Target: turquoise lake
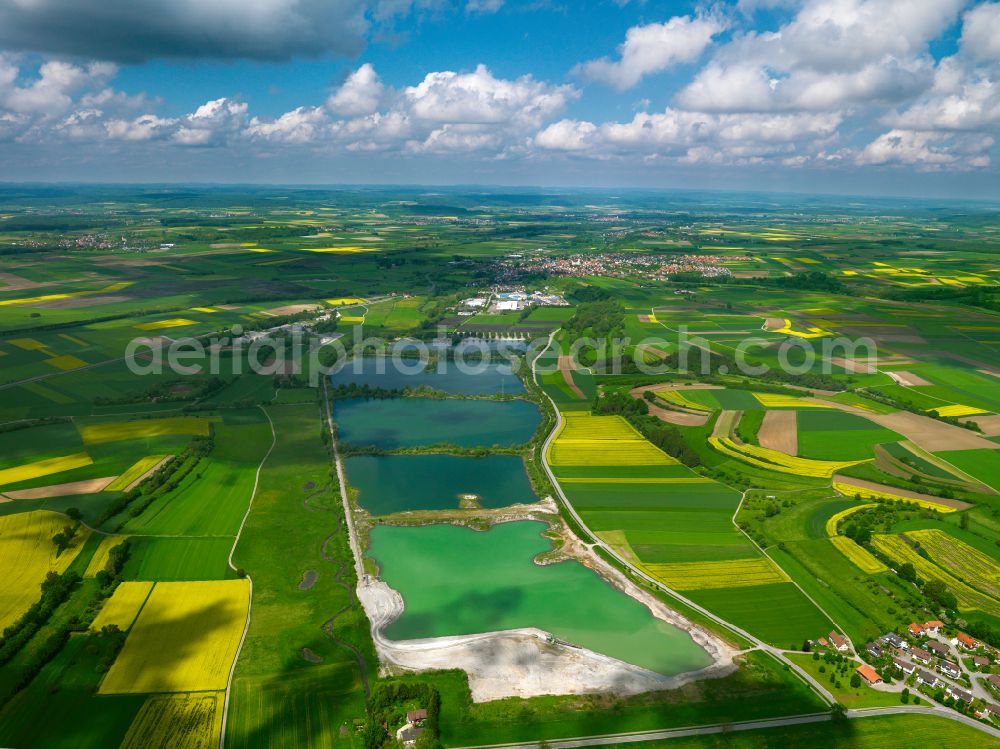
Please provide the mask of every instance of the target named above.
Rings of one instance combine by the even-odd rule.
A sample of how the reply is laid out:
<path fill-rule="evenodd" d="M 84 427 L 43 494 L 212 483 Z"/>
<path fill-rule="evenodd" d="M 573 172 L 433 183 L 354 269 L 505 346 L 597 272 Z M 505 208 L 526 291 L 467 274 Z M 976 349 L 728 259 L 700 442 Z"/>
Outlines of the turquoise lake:
<path fill-rule="evenodd" d="M 534 626 L 572 643 L 669 676 L 702 668 L 711 664 L 711 658 L 685 631 L 654 618 L 646 607 L 602 580 L 597 574 L 573 560 L 540 567 L 531 561 L 538 553 L 551 549 L 551 543 L 540 535 L 546 525 L 532 520 L 500 524 L 485 533 L 450 525 L 416 527 L 378 526 L 372 529 L 369 554 L 378 561 L 383 579 L 402 594 L 405 604 L 404 614 L 385 631 L 391 639 L 412 639 L 467 634 Z"/>
<path fill-rule="evenodd" d="M 349 483 L 359 490 L 358 501 L 363 508 L 376 516 L 411 510 L 458 509 L 460 494 L 476 494 L 484 508 L 496 508 L 518 503 L 530 503 L 538 501 L 529 482 L 523 462 L 519 456 L 497 455 L 482 457 L 469 457 L 445 455 L 392 455 L 388 456 L 354 456 L 346 458 L 344 463 Z"/>
<path fill-rule="evenodd" d="M 526 392 L 523 383 L 515 374 L 503 372 L 508 368 L 506 364 L 468 364 L 462 372 L 456 362 L 442 359 L 436 368 L 426 371 L 417 360 L 399 359 L 400 366 L 390 357 L 360 357 L 347 362 L 339 372 L 331 375 L 331 383 L 335 386 L 345 384 L 365 385 L 390 389 L 416 388 L 426 386 L 448 393 L 467 395 L 520 394 Z"/>
<path fill-rule="evenodd" d="M 338 427 L 338 437 L 344 443 L 359 446 L 372 446 L 389 449 L 450 443 L 465 447 L 509 446 L 526 442 L 531 438 L 541 419 L 537 406 L 527 401 L 459 400 L 416 398 L 367 399 L 341 399 L 334 403 L 334 418 Z"/>

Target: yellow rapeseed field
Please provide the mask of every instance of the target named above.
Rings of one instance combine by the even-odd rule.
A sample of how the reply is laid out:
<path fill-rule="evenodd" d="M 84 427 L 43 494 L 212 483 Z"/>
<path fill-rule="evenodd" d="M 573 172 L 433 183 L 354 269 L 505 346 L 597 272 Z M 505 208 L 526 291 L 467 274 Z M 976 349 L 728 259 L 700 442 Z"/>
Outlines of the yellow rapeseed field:
<path fill-rule="evenodd" d="M 787 395 L 767 393 L 753 393 L 754 398 L 765 408 L 823 408 L 827 409 L 833 407 L 826 404 L 806 401 L 801 398 Z"/>
<path fill-rule="evenodd" d="M 581 440 L 631 440 L 644 439 L 622 416 L 592 416 L 588 414 L 564 415 L 562 427 L 556 439 Z"/>
<path fill-rule="evenodd" d="M 23 350 L 42 350 L 46 348 L 46 345 L 34 339 L 28 338 L 20 338 L 18 339 L 13 339 L 9 341 L 11 344 Z"/>
<path fill-rule="evenodd" d="M 771 332 L 786 334 L 805 339 L 811 339 L 831 335 L 831 332 L 815 326 L 809 327 L 804 330 L 796 330 L 791 320 L 786 318 L 782 327 L 772 330 Z"/>
<path fill-rule="evenodd" d="M 106 601 L 89 628 L 97 633 L 106 626 L 113 625 L 125 632 L 131 627 L 141 610 L 154 586 L 154 582 L 135 582 L 127 581 L 119 584 L 112 596 Z"/>
<path fill-rule="evenodd" d="M 212 692 L 187 695 L 156 695 L 148 698 L 133 721 L 119 749 L 173 749 L 178 746 L 187 749 L 210 749 L 218 746 L 221 738 L 224 697 L 224 693 Z"/>
<path fill-rule="evenodd" d="M 244 580 L 158 583 L 144 606 L 121 651 L 100 687 L 100 694 L 135 693 L 162 693 L 223 690 L 243 632 L 249 603 L 249 583 Z"/>
<path fill-rule="evenodd" d="M 588 466 L 593 465 L 616 466 L 671 465 L 678 463 L 675 459 L 660 450 L 646 440 L 617 441 L 595 440 L 591 441 L 581 440 L 558 440 L 551 445 L 549 453 L 549 463 L 555 466 Z"/>
<path fill-rule="evenodd" d="M 875 574 L 886 571 L 887 567 L 869 552 L 851 539 L 844 536 L 833 536 L 830 540 L 833 544 L 847 559 L 864 572 L 871 574 Z"/>
<path fill-rule="evenodd" d="M 660 390 L 655 392 L 658 398 L 674 405 L 693 410 L 704 411 L 711 411 L 711 408 L 688 398 L 684 395 L 683 391 L 675 390 Z"/>
<path fill-rule="evenodd" d="M 559 479 L 559 484 L 584 484 L 603 483 L 626 484 L 705 484 L 716 483 L 711 479 L 699 476 L 689 477 L 646 477 L 586 478 L 576 477 Z"/>
<path fill-rule="evenodd" d="M 361 304 L 365 303 L 367 300 L 363 298 L 347 297 L 340 297 L 325 300 L 327 304 L 335 306 L 347 306 Z"/>
<path fill-rule="evenodd" d="M 87 362 L 73 355 L 61 355 L 47 359 L 45 363 L 60 370 L 65 371 L 76 369 L 86 366 Z"/>
<path fill-rule="evenodd" d="M 95 577 L 97 573 L 105 568 L 108 562 L 111 549 L 125 541 L 127 537 L 123 535 L 109 535 L 104 537 L 94 554 L 84 574 L 88 578 Z"/>
<path fill-rule="evenodd" d="M 946 417 L 961 417 L 988 413 L 986 410 L 970 406 L 957 404 L 930 409 L 939 415 Z"/>
<path fill-rule="evenodd" d="M 718 451 L 752 465 L 770 470 L 802 476 L 828 477 L 845 467 L 868 461 L 833 461 L 815 460 L 791 456 L 781 452 L 749 444 L 739 445 L 729 437 L 708 437 L 708 442 Z"/>
<path fill-rule="evenodd" d="M 210 419 L 187 416 L 158 419 L 145 419 L 130 421 L 118 421 L 99 424 L 90 424 L 77 427 L 85 444 L 98 444 L 116 441 L 172 435 L 183 435 L 206 436 L 209 432 Z"/>
<path fill-rule="evenodd" d="M 167 455 L 151 455 L 140 459 L 104 489 L 107 491 L 124 491 L 135 481 L 166 458 L 170 456 Z"/>
<path fill-rule="evenodd" d="M 832 537 L 837 535 L 837 529 L 839 522 L 850 515 L 863 509 L 874 507 L 875 503 L 867 503 L 850 507 L 830 517 L 826 523 L 825 528 L 827 535 Z"/>
<path fill-rule="evenodd" d="M 972 586 L 996 598 L 1000 598 L 1000 565 L 991 557 L 944 531 L 937 529 L 927 529 L 906 532 L 906 536 L 918 542 L 923 550 L 929 554 L 932 560 L 947 569 L 960 570 L 963 579 Z"/>
<path fill-rule="evenodd" d="M 879 491 L 842 482 L 835 482 L 831 485 L 834 490 L 848 497 L 858 497 L 862 499 L 879 499 L 889 501 L 914 503 L 921 507 L 944 513 L 956 512 L 956 508 L 928 500 L 903 496 L 887 492 Z"/>
<path fill-rule="evenodd" d="M 787 576 L 766 558 L 761 557 L 748 559 L 644 565 L 647 572 L 675 590 L 690 590 L 753 586 L 766 584 L 788 582 Z"/>
<path fill-rule="evenodd" d="M 557 437 L 550 446 L 547 458 L 550 464 L 556 466 L 579 466 L 594 465 L 617 466 L 668 465 L 677 464 L 676 460 L 649 442 L 621 416 L 593 416 L 585 412 L 563 413 L 563 422 Z"/>
<path fill-rule="evenodd" d="M 90 533 L 84 528 L 80 528 L 70 547 L 59 555 L 51 538 L 70 522 L 63 514 L 42 510 L 31 512 L 0 516 L 0 566 L 3 570 L 0 580 L 0 631 L 12 624 L 33 604 L 40 599 L 40 586 L 49 571 L 61 572 L 66 570 L 78 554 Z"/>
<path fill-rule="evenodd" d="M 146 323 L 136 325 L 135 327 L 140 330 L 147 331 L 189 326 L 197 324 L 198 322 L 183 318 L 174 318 L 170 319 Z"/>
<path fill-rule="evenodd" d="M 921 556 L 898 535 L 878 535 L 872 536 L 872 543 L 878 550 L 900 563 L 911 563 L 918 575 L 925 580 L 934 579 L 940 580 L 957 598 L 959 610 L 980 610 L 995 616 L 1000 615 L 1000 602 L 973 588 L 933 562 Z"/>
<path fill-rule="evenodd" d="M 25 481 L 90 465 L 94 462 L 87 453 L 77 453 L 72 455 L 54 457 L 0 470 L 0 486 Z"/>

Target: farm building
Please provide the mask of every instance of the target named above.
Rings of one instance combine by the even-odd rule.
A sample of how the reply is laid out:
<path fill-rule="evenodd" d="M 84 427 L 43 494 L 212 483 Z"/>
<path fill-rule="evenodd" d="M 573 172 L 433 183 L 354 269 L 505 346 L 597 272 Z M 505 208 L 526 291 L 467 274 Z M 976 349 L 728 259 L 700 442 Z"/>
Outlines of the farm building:
<path fill-rule="evenodd" d="M 882 678 L 870 665 L 865 664 L 858 667 L 856 671 L 870 686 L 882 682 Z"/>
<path fill-rule="evenodd" d="M 829 639 L 833 647 L 840 652 L 847 652 L 849 649 L 849 644 L 846 638 L 835 631 L 831 631 L 829 635 Z"/>
<path fill-rule="evenodd" d="M 404 746 L 413 746 L 419 737 L 425 730 L 407 723 L 398 729 L 396 733 L 396 740 Z"/>

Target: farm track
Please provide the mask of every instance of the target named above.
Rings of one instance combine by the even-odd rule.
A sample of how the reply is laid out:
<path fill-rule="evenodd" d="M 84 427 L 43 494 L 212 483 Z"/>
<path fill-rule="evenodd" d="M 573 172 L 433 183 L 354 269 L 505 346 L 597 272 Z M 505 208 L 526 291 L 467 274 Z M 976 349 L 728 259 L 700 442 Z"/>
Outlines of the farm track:
<path fill-rule="evenodd" d="M 237 650 L 229 671 L 226 685 L 221 729 L 219 741 L 220 749 L 224 749 L 233 681 L 238 662 L 249 631 L 253 606 L 253 581 L 248 573 L 246 577 L 249 585 L 249 598 L 246 619 Z M 234 556 L 248 518 L 252 509 L 259 485 L 261 472 L 277 443 L 277 434 L 272 420 L 266 409 L 260 407 L 267 420 L 272 434 L 272 442 L 257 468 L 251 497 L 230 551 L 227 561 L 228 566 L 234 571 L 238 571 L 233 562 Z"/>

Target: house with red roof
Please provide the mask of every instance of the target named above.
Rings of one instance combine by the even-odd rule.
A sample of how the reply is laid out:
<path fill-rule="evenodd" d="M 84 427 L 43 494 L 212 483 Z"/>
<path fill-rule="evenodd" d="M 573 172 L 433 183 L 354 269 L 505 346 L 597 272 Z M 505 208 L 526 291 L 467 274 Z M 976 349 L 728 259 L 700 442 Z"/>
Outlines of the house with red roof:
<path fill-rule="evenodd" d="M 864 663 L 855 670 L 869 685 L 874 685 L 883 681 L 880 675 L 870 666 Z"/>
<path fill-rule="evenodd" d="M 849 649 L 849 644 L 846 638 L 835 631 L 831 631 L 829 635 L 829 639 L 835 649 L 841 652 L 847 652 Z"/>
<path fill-rule="evenodd" d="M 980 643 L 963 632 L 959 632 L 957 636 L 952 642 L 968 650 L 974 650 L 978 649 Z"/>

